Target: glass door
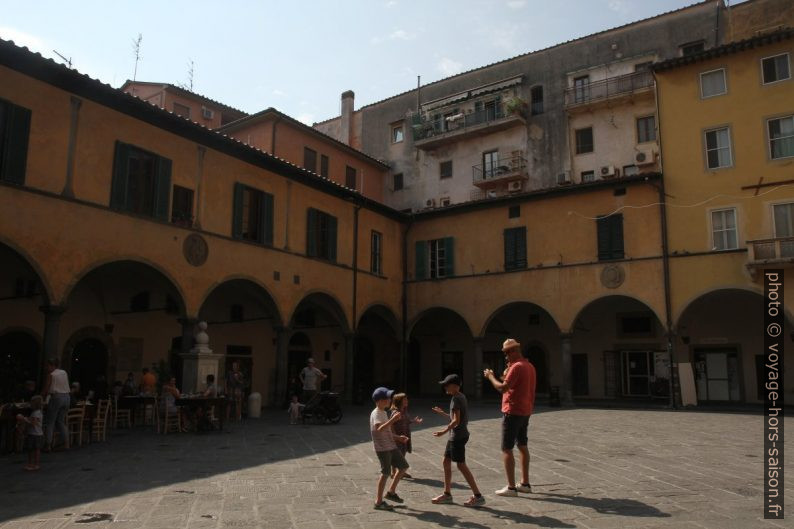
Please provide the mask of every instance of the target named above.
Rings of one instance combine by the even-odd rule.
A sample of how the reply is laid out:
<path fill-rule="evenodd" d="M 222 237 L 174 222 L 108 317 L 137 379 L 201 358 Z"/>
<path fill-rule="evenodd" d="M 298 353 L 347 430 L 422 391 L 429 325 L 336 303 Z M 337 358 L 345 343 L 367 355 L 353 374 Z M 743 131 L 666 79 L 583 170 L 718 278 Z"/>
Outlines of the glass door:
<path fill-rule="evenodd" d="M 650 385 L 651 369 L 648 351 L 622 351 L 623 377 L 623 395 L 633 397 L 645 397 L 650 396 Z"/>
<path fill-rule="evenodd" d="M 483 179 L 491 179 L 495 175 L 498 165 L 498 151 L 492 151 L 483 153 Z"/>
<path fill-rule="evenodd" d="M 721 348 L 719 349 L 706 349 L 696 350 L 694 357 L 697 395 L 699 401 L 732 402 L 741 400 L 738 363 L 738 352 L 733 348 Z"/>

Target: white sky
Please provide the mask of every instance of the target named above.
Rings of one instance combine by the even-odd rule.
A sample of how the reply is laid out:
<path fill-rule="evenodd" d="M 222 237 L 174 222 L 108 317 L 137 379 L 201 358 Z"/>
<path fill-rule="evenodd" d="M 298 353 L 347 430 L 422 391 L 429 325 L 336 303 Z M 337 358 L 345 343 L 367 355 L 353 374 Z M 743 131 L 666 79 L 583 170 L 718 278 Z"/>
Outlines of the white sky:
<path fill-rule="evenodd" d="M 419 74 L 424 84 L 453 74 L 695 3 L 691 0 L 304 0 L 128 1 L 86 0 L 0 0 L 0 38 L 9 39 L 62 62 L 53 49 L 71 59 L 74 68 L 117 88 L 134 73 L 133 40 L 143 34 L 137 80 L 188 85 L 189 61 L 194 62 L 193 91 L 251 113 L 271 106 L 309 124 L 339 115 L 341 92 L 350 89 L 356 93 L 356 108 L 414 88 Z"/>

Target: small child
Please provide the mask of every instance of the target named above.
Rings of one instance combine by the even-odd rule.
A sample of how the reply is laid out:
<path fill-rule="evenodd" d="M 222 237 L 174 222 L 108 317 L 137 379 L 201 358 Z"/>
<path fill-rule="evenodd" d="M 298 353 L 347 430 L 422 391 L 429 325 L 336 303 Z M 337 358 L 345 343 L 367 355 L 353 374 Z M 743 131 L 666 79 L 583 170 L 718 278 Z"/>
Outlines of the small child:
<path fill-rule="evenodd" d="M 30 416 L 26 418 L 22 414 L 17 415 L 17 421 L 26 425 L 24 444 L 26 450 L 28 454 L 28 463 L 24 466 L 25 470 L 32 471 L 39 470 L 40 466 L 40 455 L 41 449 L 44 445 L 44 436 L 42 426 L 43 416 L 42 412 L 43 404 L 43 398 L 39 395 L 31 397 L 31 406 L 32 412 Z"/>
<path fill-rule="evenodd" d="M 306 406 L 300 403 L 297 395 L 292 395 L 291 400 L 288 410 L 290 417 L 290 424 L 293 425 L 298 424 L 301 417 L 302 409 Z"/>
<path fill-rule="evenodd" d="M 473 476 L 465 461 L 465 446 L 470 437 L 467 427 L 468 420 L 467 401 L 465 395 L 460 392 L 461 380 L 457 374 L 450 374 L 443 380 L 439 382 L 447 394 L 452 396 L 449 415 L 437 406 L 431 409 L 435 412 L 451 420 L 445 429 L 433 433 L 434 436 L 439 437 L 449 432 L 449 437 L 442 462 L 444 473 L 444 492 L 431 500 L 433 504 L 452 504 L 451 485 L 451 461 L 455 462 L 472 490 L 473 495 L 463 505 L 469 507 L 479 507 L 485 504 L 485 500 L 477 486 Z"/>
<path fill-rule="evenodd" d="M 411 418 L 407 411 L 408 405 L 408 399 L 406 393 L 398 393 L 393 396 L 391 408 L 392 413 L 398 410 L 401 415 L 400 419 L 393 423 L 393 432 L 399 436 L 406 436 L 409 440 L 405 443 L 399 443 L 398 448 L 405 458 L 406 453 L 412 452 L 411 435 L 411 429 L 410 425 L 413 423 L 421 424 L 423 419 L 418 416 Z M 393 465 L 391 477 L 394 477 L 398 469 Z M 411 478 L 412 476 L 406 472 L 403 478 Z"/>
<path fill-rule="evenodd" d="M 393 433 L 392 428 L 393 423 L 400 420 L 402 414 L 396 410 L 389 419 L 385 410 L 390 404 L 394 391 L 380 386 L 371 394 L 375 405 L 370 417 L 370 429 L 375 450 L 381 466 L 381 472 L 377 484 L 376 502 L 374 506 L 375 510 L 393 510 L 393 507 L 384 500 L 384 488 L 393 466 L 397 467 L 398 471 L 392 480 L 389 490 L 385 493 L 385 498 L 394 502 L 403 503 L 403 499 L 396 494 L 396 488 L 409 466 L 396 444 L 396 440 L 405 444 L 409 439 L 405 436 L 398 436 Z"/>

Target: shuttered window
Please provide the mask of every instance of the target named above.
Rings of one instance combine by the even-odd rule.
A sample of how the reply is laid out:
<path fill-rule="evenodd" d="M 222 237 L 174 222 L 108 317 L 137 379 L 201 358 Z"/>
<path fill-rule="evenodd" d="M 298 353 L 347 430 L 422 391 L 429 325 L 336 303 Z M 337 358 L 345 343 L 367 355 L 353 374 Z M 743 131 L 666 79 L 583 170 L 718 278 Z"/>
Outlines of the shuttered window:
<path fill-rule="evenodd" d="M 314 150 L 304 146 L 304 168 L 312 172 L 316 173 L 317 169 L 317 154 Z"/>
<path fill-rule="evenodd" d="M 337 258 L 337 218 L 331 215 L 313 208 L 309 208 L 307 212 L 307 255 L 311 257 L 315 257 L 335 262 Z"/>
<path fill-rule="evenodd" d="M 19 185 L 24 185 L 26 168 L 28 144 L 30 131 L 31 111 L 26 108 L 18 106 L 0 99 L 0 180 Z"/>
<path fill-rule="evenodd" d="M 526 227 L 509 228 L 504 230 L 504 242 L 505 270 L 512 270 L 526 268 L 527 264 L 526 239 Z"/>
<path fill-rule="evenodd" d="M 355 168 L 346 165 L 346 177 L 345 184 L 347 188 L 353 189 L 357 189 L 357 172 Z"/>
<path fill-rule="evenodd" d="M 273 245 L 274 202 L 273 195 L 240 183 L 235 183 L 234 190 L 233 225 L 233 238 L 241 239 L 267 245 Z"/>
<path fill-rule="evenodd" d="M 454 276 L 454 237 L 446 237 L 446 238 L 424 241 L 417 241 L 415 244 L 415 279 L 434 279 Z"/>
<path fill-rule="evenodd" d="M 165 221 L 169 221 L 172 161 L 168 159 L 126 143 L 116 141 L 115 150 L 113 175 L 111 187 L 110 207 L 117 210 L 153 217 Z"/>
<path fill-rule="evenodd" d="M 619 259 L 624 258 L 623 223 L 623 218 L 622 214 L 615 214 L 601 217 L 597 221 L 598 261 L 606 260 Z"/>

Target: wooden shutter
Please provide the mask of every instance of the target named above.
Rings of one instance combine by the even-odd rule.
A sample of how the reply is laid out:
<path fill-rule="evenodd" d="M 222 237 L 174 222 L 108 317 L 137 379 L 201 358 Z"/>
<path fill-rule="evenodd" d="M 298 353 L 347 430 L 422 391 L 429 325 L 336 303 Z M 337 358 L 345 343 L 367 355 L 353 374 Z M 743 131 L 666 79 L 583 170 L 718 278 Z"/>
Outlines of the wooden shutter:
<path fill-rule="evenodd" d="M 336 216 L 327 215 L 328 229 L 328 259 L 335 262 L 337 258 L 337 226 L 338 222 Z"/>
<path fill-rule="evenodd" d="M 503 234 L 504 240 L 504 264 L 505 270 L 512 270 L 515 266 L 515 254 L 516 250 L 515 245 L 515 233 L 513 229 L 505 229 Z"/>
<path fill-rule="evenodd" d="M 260 211 L 261 220 L 260 221 L 260 233 L 262 238 L 262 242 L 267 245 L 272 246 L 273 242 L 274 222 L 274 198 L 272 194 L 262 192 L 262 197 Z"/>
<path fill-rule="evenodd" d="M 310 207 L 307 211 L 307 251 L 307 256 L 313 257 L 317 256 L 317 215 L 318 211 Z"/>
<path fill-rule="evenodd" d="M 509 228 L 504 230 L 504 239 L 505 269 L 508 270 L 526 267 L 527 262 L 526 255 L 526 227 L 520 227 L 516 228 Z"/>
<path fill-rule="evenodd" d="M 624 258 L 623 220 L 622 214 L 611 215 L 610 235 L 611 253 L 613 259 L 620 259 Z"/>
<path fill-rule="evenodd" d="M 238 182 L 234 184 L 233 208 L 232 231 L 232 236 L 238 239 L 242 238 L 242 233 L 243 197 L 245 186 Z"/>
<path fill-rule="evenodd" d="M 170 159 L 158 157 L 156 166 L 155 185 L 154 210 L 154 216 L 159 219 L 164 221 L 168 221 L 171 186 L 171 177 L 172 163 Z"/>
<path fill-rule="evenodd" d="M 444 277 L 450 277 L 454 276 L 454 237 L 446 237 L 444 240 L 446 267 L 444 273 Z"/>
<path fill-rule="evenodd" d="M 602 217 L 597 220 L 598 260 L 622 259 L 624 255 L 623 230 L 623 218 L 621 214 L 618 214 L 607 217 Z"/>
<path fill-rule="evenodd" d="M 11 104 L 6 104 L 5 145 L 0 145 L 3 149 L 2 157 L 0 157 L 0 179 L 18 185 L 24 185 L 30 129 L 31 111 L 26 108 Z"/>
<path fill-rule="evenodd" d="M 527 256 L 526 233 L 526 227 L 521 227 L 516 229 L 515 243 L 516 247 L 516 257 L 515 266 L 518 268 L 525 268 L 527 265 Z"/>
<path fill-rule="evenodd" d="M 113 173 L 111 186 L 110 207 L 119 210 L 127 210 L 128 171 L 129 160 L 131 149 L 130 145 L 116 140 L 113 168 Z"/>
<path fill-rule="evenodd" d="M 598 260 L 607 260 L 611 259 L 610 230 L 610 222 L 609 217 L 601 217 L 596 221 L 597 225 L 597 242 Z"/>
<path fill-rule="evenodd" d="M 415 279 L 427 279 L 427 241 L 416 241 L 415 246 Z"/>

